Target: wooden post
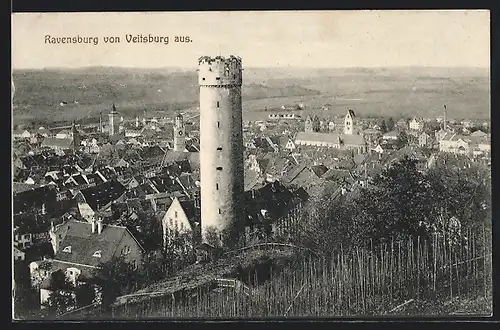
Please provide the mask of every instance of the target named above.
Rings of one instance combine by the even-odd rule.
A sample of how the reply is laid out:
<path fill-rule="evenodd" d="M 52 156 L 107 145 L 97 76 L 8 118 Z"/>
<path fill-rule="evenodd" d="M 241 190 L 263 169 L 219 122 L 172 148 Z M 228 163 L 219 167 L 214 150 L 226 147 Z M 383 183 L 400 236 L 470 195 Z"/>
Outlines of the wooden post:
<path fill-rule="evenodd" d="M 486 236 L 485 227 L 484 223 L 482 227 L 483 239 L 483 281 L 484 293 L 484 297 L 487 298 L 487 274 L 488 272 L 486 264 L 487 253 L 486 252 Z"/>

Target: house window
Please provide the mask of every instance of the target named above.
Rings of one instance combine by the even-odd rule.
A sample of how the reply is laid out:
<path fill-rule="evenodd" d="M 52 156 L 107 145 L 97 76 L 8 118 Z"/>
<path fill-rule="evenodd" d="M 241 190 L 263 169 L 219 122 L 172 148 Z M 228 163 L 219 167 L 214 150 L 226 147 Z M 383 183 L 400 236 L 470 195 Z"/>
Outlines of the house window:
<path fill-rule="evenodd" d="M 63 252 L 70 253 L 71 253 L 71 246 L 66 246 L 63 250 Z"/>
<path fill-rule="evenodd" d="M 123 256 L 124 255 L 126 255 L 130 254 L 131 250 L 129 246 L 125 246 L 122 251 Z"/>
<path fill-rule="evenodd" d="M 93 257 L 101 258 L 101 250 L 97 250 L 99 251 L 94 252 Z"/>
<path fill-rule="evenodd" d="M 216 80 L 220 80 L 221 78 L 220 77 L 216 77 Z"/>
<path fill-rule="evenodd" d="M 134 270 L 138 268 L 137 265 L 137 261 L 135 260 L 132 261 L 133 268 Z"/>
<path fill-rule="evenodd" d="M 205 81 L 205 78 L 203 76 L 202 81 Z"/>
<path fill-rule="evenodd" d="M 29 234 L 25 234 L 24 237 L 24 239 L 29 239 Z"/>
<path fill-rule="evenodd" d="M 176 219 L 178 216 L 178 212 L 176 211 L 174 211 L 174 215 Z"/>

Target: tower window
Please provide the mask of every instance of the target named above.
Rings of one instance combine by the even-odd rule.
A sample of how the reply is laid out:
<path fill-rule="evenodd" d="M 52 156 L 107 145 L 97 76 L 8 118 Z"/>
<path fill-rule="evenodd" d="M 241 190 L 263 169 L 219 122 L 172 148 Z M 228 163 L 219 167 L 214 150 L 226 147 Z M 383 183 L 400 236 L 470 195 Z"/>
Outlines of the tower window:
<path fill-rule="evenodd" d="M 220 171 L 222 170 L 222 167 L 217 167 L 216 169 Z"/>
<path fill-rule="evenodd" d="M 216 183 L 216 190 L 219 190 L 219 185 L 220 184 Z"/>
<path fill-rule="evenodd" d="M 220 122 L 218 120 L 217 124 L 217 128 L 220 128 Z"/>
<path fill-rule="evenodd" d="M 221 209 L 219 207 L 218 211 L 218 214 L 221 214 Z"/>
<path fill-rule="evenodd" d="M 216 102 L 216 107 L 219 108 L 219 101 Z"/>

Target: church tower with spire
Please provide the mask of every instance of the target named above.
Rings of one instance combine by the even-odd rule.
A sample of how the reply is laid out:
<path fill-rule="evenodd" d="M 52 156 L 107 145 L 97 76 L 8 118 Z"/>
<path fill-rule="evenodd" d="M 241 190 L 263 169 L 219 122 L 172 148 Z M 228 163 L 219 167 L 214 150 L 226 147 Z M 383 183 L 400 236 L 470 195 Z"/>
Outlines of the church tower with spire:
<path fill-rule="evenodd" d="M 175 119 L 174 130 L 174 151 L 183 152 L 185 149 L 185 127 L 182 114 L 178 114 Z"/>
<path fill-rule="evenodd" d="M 118 113 L 116 109 L 115 104 L 113 103 L 111 112 L 109 114 L 109 136 L 113 136 L 119 133 L 119 126 Z"/>
<path fill-rule="evenodd" d="M 75 150 L 79 148 L 81 143 L 81 138 L 79 132 L 76 127 L 75 121 L 73 121 L 72 124 L 72 131 L 73 147 Z"/>

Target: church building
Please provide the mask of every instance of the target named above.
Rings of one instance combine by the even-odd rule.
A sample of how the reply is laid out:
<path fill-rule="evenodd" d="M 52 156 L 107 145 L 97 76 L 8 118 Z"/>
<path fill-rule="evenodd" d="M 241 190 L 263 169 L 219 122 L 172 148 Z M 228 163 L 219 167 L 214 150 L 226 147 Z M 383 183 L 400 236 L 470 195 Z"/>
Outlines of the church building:
<path fill-rule="evenodd" d="M 295 146 L 306 146 L 321 147 L 334 148 L 348 150 L 353 150 L 354 152 L 361 153 L 366 152 L 367 144 L 363 136 L 355 132 L 355 111 L 349 108 L 344 118 L 344 130 L 343 134 L 333 133 L 319 133 L 319 120 L 312 119 L 308 116 L 306 119 L 305 127 L 305 131 L 298 133 L 295 139 Z"/>

